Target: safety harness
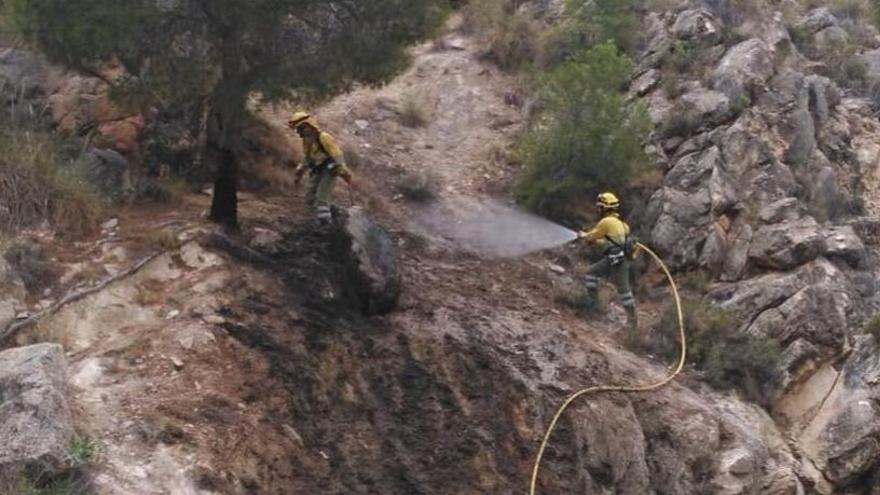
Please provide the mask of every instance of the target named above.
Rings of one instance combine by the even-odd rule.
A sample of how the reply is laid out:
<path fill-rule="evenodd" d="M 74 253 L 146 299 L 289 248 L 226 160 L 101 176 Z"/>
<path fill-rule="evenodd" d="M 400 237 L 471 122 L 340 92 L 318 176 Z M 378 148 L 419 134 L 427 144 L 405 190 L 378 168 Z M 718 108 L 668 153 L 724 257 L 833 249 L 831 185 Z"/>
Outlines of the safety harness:
<path fill-rule="evenodd" d="M 605 249 L 604 255 L 612 266 L 616 266 L 623 262 L 626 259 L 632 259 L 632 256 L 634 248 L 634 241 L 630 235 L 631 234 L 626 234 L 623 245 L 616 242 L 608 235 L 604 237 L 611 245 Z"/>
<path fill-rule="evenodd" d="M 319 131 L 316 141 L 320 151 L 328 157 L 319 163 L 314 163 L 309 160 L 308 166 L 310 175 L 316 175 L 322 173 L 325 169 L 329 172 L 331 172 L 336 168 L 337 164 L 335 160 L 326 149 L 321 140 L 321 136 L 322 132 Z"/>

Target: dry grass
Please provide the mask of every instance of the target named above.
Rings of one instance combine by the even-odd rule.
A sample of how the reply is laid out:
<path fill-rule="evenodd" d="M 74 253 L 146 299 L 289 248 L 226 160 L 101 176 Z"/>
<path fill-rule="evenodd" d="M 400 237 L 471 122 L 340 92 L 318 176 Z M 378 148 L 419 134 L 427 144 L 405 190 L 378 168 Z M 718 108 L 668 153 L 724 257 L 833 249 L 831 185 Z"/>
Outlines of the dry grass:
<path fill-rule="evenodd" d="M 397 190 L 406 198 L 412 201 L 421 202 L 428 201 L 436 197 L 439 187 L 440 181 L 436 176 L 428 172 L 422 171 L 415 171 L 413 172 L 408 172 L 401 177 L 397 183 Z"/>
<path fill-rule="evenodd" d="M 0 129 L 0 226 L 10 231 L 36 226 L 47 220 L 60 235 L 75 237 L 86 235 L 95 231 L 101 217 L 104 205 L 94 190 L 77 172 L 77 167 L 73 160 L 65 158 L 62 150 L 63 144 L 59 138 L 47 132 L 14 129 Z"/>
<path fill-rule="evenodd" d="M 409 94 L 403 99 L 398 117 L 400 124 L 413 128 L 425 127 L 430 123 L 431 117 L 431 112 L 430 103 L 425 95 Z"/>
<path fill-rule="evenodd" d="M 485 56 L 504 70 L 513 71 L 526 67 L 543 58 L 544 39 L 541 28 L 536 20 L 523 13 L 517 12 L 517 0 L 482 0 L 470 2 L 463 10 L 464 16 L 463 30 L 477 36 L 486 48 Z"/>
<path fill-rule="evenodd" d="M 167 230 L 153 230 L 139 235 L 138 238 L 142 244 L 150 246 L 168 251 L 178 249 L 182 243 L 176 234 Z"/>

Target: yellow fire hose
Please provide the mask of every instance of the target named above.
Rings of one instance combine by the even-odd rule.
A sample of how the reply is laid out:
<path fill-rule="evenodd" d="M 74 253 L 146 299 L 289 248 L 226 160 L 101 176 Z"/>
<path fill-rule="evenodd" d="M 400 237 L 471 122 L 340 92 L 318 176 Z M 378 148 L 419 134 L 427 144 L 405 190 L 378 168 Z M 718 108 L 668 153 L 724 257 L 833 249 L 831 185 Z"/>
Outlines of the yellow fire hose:
<path fill-rule="evenodd" d="M 687 347 L 683 314 L 681 302 L 677 287 L 671 272 L 659 256 L 645 245 L 639 243 L 636 247 L 649 254 L 663 271 L 671 286 L 676 307 L 680 334 L 680 356 L 676 370 L 659 382 L 642 385 L 603 385 L 586 388 L 575 393 L 568 397 L 555 414 L 544 436 L 533 467 L 529 495 L 535 495 L 537 482 L 542 459 L 550 438 L 561 416 L 574 401 L 585 395 L 602 392 L 645 392 L 657 389 L 669 383 L 682 371 L 686 359 Z"/>

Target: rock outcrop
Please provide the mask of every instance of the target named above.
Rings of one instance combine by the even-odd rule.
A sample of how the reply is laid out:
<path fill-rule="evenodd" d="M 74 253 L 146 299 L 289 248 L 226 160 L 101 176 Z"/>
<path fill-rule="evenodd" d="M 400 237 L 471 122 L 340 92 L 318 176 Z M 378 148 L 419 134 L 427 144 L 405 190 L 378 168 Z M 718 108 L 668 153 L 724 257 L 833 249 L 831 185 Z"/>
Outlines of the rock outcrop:
<path fill-rule="evenodd" d="M 59 345 L 41 344 L 28 347 L 16 348 L 0 352 L 0 477 L 24 474 L 37 477 L 50 476 L 63 472 L 67 467 L 67 453 L 74 435 L 72 416 L 66 397 L 66 366 L 63 350 Z"/>
<path fill-rule="evenodd" d="M 701 9 L 648 15 L 646 19 L 647 48 L 638 61 L 641 67 L 656 67 L 672 47 L 671 39 L 696 40 L 701 32 L 735 32 L 746 40 L 734 42 L 722 37 L 726 47 L 720 61 L 709 48 L 716 38 L 707 33 L 707 43 L 691 43 L 689 56 L 713 61 L 707 72 L 676 74 L 678 86 L 692 89 L 671 96 L 664 88 L 664 70 L 659 81 L 639 85 L 637 94 L 643 94 L 656 121 L 665 121 L 678 107 L 697 108 L 689 137 L 670 139 L 658 131 L 653 146 L 665 152 L 666 174 L 661 188 L 650 200 L 646 217 L 651 242 L 679 269 L 704 269 L 715 278 L 706 301 L 735 314 L 741 322 L 738 333 L 771 338 L 782 345 L 781 377 L 775 410 L 803 429 L 793 443 L 805 454 L 801 468 L 764 485 L 766 493 L 800 493 L 784 480 L 800 479 L 819 493 L 874 493 L 867 488 L 876 482 L 878 444 L 875 429 L 877 384 L 871 366 L 876 364 L 876 345 L 871 338 L 859 336 L 863 321 L 879 308 L 876 293 L 878 230 L 871 214 L 876 216 L 878 128 L 869 107 L 880 77 L 880 50 L 870 41 L 876 30 L 859 19 L 837 17 L 840 12 L 823 7 L 804 12 L 801 18 L 787 23 L 774 3 L 756 2 L 752 11 L 731 17 L 728 2 L 706 2 Z M 850 85 L 835 72 L 834 60 L 823 59 L 845 44 L 866 43 L 848 63 L 864 67 L 864 82 Z M 821 403 L 839 369 L 840 381 L 825 405 Z M 730 453 L 730 465 L 748 464 L 746 456 Z M 847 360 L 845 352 L 855 344 L 855 351 Z"/>
<path fill-rule="evenodd" d="M 337 242 L 348 269 L 349 283 L 345 285 L 350 288 L 363 313 L 369 315 L 388 313 L 396 307 L 401 292 L 401 275 L 396 247 L 393 239 L 386 229 L 367 216 L 361 209 L 353 208 L 338 217 L 338 238 Z"/>

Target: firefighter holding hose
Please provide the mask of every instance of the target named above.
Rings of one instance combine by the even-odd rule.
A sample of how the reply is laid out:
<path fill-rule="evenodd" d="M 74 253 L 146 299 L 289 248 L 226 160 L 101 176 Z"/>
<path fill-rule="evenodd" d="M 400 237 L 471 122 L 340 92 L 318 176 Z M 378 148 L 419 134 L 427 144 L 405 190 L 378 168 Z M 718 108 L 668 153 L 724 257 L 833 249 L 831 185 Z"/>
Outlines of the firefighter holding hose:
<path fill-rule="evenodd" d="M 589 266 L 585 277 L 586 299 L 586 308 L 588 312 L 594 311 L 597 303 L 599 285 L 603 278 L 607 278 L 616 286 L 621 304 L 625 309 L 627 317 L 627 341 L 632 344 L 638 341 L 638 319 L 635 301 L 630 282 L 630 273 L 632 262 L 639 252 L 635 245 L 635 240 L 631 235 L 630 228 L 620 216 L 620 202 L 616 195 L 610 192 L 604 192 L 598 195 L 596 204 L 601 218 L 591 231 L 578 233 L 579 239 L 600 247 L 603 255 L 601 260 Z"/>

